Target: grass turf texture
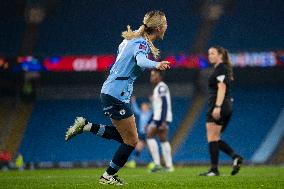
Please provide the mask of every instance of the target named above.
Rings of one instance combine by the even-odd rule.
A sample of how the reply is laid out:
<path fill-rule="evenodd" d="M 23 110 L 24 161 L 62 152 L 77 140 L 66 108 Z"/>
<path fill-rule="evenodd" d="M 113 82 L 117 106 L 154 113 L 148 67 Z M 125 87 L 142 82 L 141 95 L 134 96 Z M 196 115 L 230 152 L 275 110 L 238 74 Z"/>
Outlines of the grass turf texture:
<path fill-rule="evenodd" d="M 93 188 L 112 188 L 116 187 L 131 188 L 140 188 L 138 189 L 149 188 L 153 189 L 156 188 L 183 188 L 214 189 L 212 188 L 225 189 L 232 188 L 234 189 L 265 188 L 277 189 L 284 188 L 284 167 L 262 166 L 251 167 L 247 166 L 243 167 L 239 174 L 235 176 L 230 176 L 231 167 L 220 167 L 221 176 L 217 177 L 201 177 L 197 174 L 207 171 L 207 167 L 201 166 L 186 167 L 176 168 L 176 171 L 172 173 L 150 173 L 144 168 L 139 168 L 133 169 L 125 168 L 120 171 L 119 176 L 129 184 L 122 186 L 101 185 L 98 183 L 98 179 L 105 170 L 101 168 L 79 169 L 58 169 L 26 171 L 20 172 L 16 171 L 0 172 L 0 188 L 3 189 L 9 188 L 14 189 L 20 188 L 27 189 L 35 188 L 40 189 L 47 188 L 45 189 L 56 188 L 61 189 L 66 188 L 70 189 L 74 188 L 78 189 Z"/>

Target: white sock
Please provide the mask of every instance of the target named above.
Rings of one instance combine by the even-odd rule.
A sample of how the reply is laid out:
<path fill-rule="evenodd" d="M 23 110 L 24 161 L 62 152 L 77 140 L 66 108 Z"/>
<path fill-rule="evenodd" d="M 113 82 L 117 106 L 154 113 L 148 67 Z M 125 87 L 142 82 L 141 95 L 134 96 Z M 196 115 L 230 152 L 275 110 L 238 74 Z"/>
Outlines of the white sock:
<path fill-rule="evenodd" d="M 165 161 L 166 167 L 169 168 L 173 167 L 172 158 L 171 151 L 171 147 L 169 142 L 167 140 L 166 142 L 162 142 L 161 145 L 161 146 L 163 157 Z"/>
<path fill-rule="evenodd" d="M 86 124 L 83 128 L 83 131 L 90 131 L 92 126 L 92 123 L 88 122 L 90 123 Z"/>
<path fill-rule="evenodd" d="M 155 164 L 156 165 L 160 165 L 160 159 L 158 145 L 155 139 L 151 138 L 152 139 L 147 139 L 147 142 L 149 150 L 151 154 L 153 160 Z"/>

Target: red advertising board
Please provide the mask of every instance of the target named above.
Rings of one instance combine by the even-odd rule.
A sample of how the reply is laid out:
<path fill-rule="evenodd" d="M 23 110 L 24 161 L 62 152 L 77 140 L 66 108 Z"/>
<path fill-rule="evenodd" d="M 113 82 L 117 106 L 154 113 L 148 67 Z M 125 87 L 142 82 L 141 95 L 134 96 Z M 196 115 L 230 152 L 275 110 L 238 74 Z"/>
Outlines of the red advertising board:
<path fill-rule="evenodd" d="M 18 57 L 16 63 L 12 58 L 11 60 L 0 56 L 0 70 L 7 69 L 5 70 L 20 71 L 41 71 L 64 72 L 97 71 L 107 71 L 112 66 L 115 61 L 116 56 L 111 54 L 109 55 L 93 55 L 53 56 L 45 58 L 42 58 L 30 56 L 26 56 Z M 250 52 L 234 53 L 230 53 L 230 58 L 234 67 L 261 67 L 284 66 L 284 51 L 278 51 L 276 52 Z M 203 69 L 209 66 L 206 54 L 196 55 L 189 55 L 184 53 L 180 53 L 182 54 L 170 55 L 163 58 L 171 63 L 171 68 L 199 69 Z"/>
<path fill-rule="evenodd" d="M 103 55 L 99 56 L 55 56 L 44 59 L 44 67 L 49 71 L 104 71 L 108 69 L 115 61 L 115 56 L 113 55 Z"/>

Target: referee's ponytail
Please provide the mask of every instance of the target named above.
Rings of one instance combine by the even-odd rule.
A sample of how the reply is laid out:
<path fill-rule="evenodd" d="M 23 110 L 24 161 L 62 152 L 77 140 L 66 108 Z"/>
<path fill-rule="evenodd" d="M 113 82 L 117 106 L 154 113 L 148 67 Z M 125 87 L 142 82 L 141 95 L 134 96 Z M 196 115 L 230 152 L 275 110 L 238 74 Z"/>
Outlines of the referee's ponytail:
<path fill-rule="evenodd" d="M 138 30 L 133 31 L 129 25 L 127 26 L 127 30 L 122 32 L 122 37 L 125 39 L 129 40 L 143 36 L 146 40 L 150 47 L 151 51 L 152 55 L 153 53 L 154 58 L 158 58 L 160 53 L 159 49 L 155 47 L 153 43 L 149 40 L 148 35 L 149 35 L 155 32 L 157 27 L 159 27 L 163 24 L 162 22 L 162 18 L 166 15 L 161 11 L 156 11 L 158 10 L 154 11 L 147 12 L 145 16 L 144 15 L 143 23 L 139 28 Z"/>
<path fill-rule="evenodd" d="M 230 80 L 234 80 L 233 72 L 233 68 L 232 63 L 230 59 L 229 54 L 227 49 L 224 49 L 225 52 L 223 56 L 224 62 L 225 63 L 227 64 L 230 78 L 232 79 Z"/>
<path fill-rule="evenodd" d="M 229 74 L 231 80 L 234 80 L 233 69 L 232 63 L 229 56 L 228 50 L 220 46 L 215 46 L 211 48 L 215 48 L 219 54 L 222 54 L 222 59 L 223 63 L 225 63 L 227 65 Z"/>

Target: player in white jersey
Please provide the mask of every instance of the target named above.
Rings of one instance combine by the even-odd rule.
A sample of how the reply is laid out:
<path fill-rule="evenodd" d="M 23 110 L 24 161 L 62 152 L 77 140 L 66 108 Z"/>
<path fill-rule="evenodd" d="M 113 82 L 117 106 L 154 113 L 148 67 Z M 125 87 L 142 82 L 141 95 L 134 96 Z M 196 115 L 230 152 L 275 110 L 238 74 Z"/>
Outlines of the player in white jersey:
<path fill-rule="evenodd" d="M 151 82 L 155 87 L 153 91 L 152 101 L 153 111 L 153 117 L 148 127 L 147 136 L 147 143 L 154 162 L 156 166 L 150 171 L 154 172 L 158 171 L 163 170 L 170 172 L 174 171 L 173 163 L 172 162 L 171 147 L 167 137 L 168 133 L 168 126 L 172 121 L 172 115 L 171 98 L 170 91 L 168 87 L 164 81 L 163 83 L 163 73 L 158 70 L 152 70 L 151 73 L 151 79 L 150 77 Z M 159 150 L 157 142 L 154 138 L 157 135 L 161 143 L 162 154 L 166 165 L 165 169 L 162 169 L 161 165 L 160 160 Z"/>
<path fill-rule="evenodd" d="M 109 126 L 101 124 L 88 122 L 86 118 L 81 117 L 77 117 L 73 125 L 67 130 L 65 139 L 66 141 L 83 132 L 91 132 L 96 135 L 106 139 L 116 140 L 120 145 L 104 174 L 99 178 L 99 183 L 104 184 L 122 185 L 125 183 L 115 175 L 125 164 L 138 142 L 138 137 L 135 119 L 131 106 L 130 100 L 133 90 L 133 86 L 134 82 L 140 74 L 142 74 L 145 68 L 155 68 L 161 70 L 165 70 L 169 68 L 169 62 L 165 61 L 157 62 L 148 59 L 148 55 L 151 51 L 153 55 L 156 59 L 159 55 L 159 51 L 153 44 L 153 40 L 162 39 L 167 28 L 167 21 L 164 13 L 160 11 L 149 11 L 144 17 L 143 23 L 137 31 L 132 31 L 129 25 L 127 31 L 122 32 L 123 41 L 119 46 L 118 54 L 115 62 L 110 71 L 110 73 L 107 79 L 104 83 L 101 90 L 101 101 L 103 113 L 111 119 L 113 125 Z"/>

